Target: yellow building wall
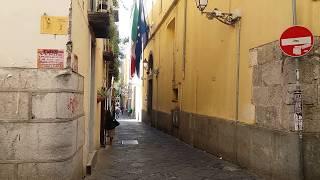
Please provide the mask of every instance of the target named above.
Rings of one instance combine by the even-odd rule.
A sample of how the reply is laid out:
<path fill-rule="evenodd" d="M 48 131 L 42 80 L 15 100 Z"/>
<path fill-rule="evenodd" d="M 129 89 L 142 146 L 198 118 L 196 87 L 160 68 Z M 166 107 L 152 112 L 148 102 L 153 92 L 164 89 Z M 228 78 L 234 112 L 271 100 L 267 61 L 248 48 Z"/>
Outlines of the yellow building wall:
<path fill-rule="evenodd" d="M 72 1 L 73 4 L 72 9 L 73 9 L 72 20 L 72 36 L 71 38 L 73 42 L 73 51 L 78 57 L 78 69 L 80 74 L 84 76 L 84 96 L 83 103 L 85 116 L 84 117 L 85 127 L 84 138 L 85 140 L 83 148 L 83 167 L 85 167 L 88 160 L 89 147 L 88 142 L 89 144 L 88 126 L 89 128 L 89 95 L 90 91 L 89 87 L 90 71 L 90 43 L 91 39 L 89 29 L 83 27 L 88 27 L 88 19 L 86 11 L 88 7 L 82 8 L 81 3 L 77 0 Z M 83 171 L 85 172 L 85 168 Z"/>
<path fill-rule="evenodd" d="M 172 88 L 172 76 L 173 68 L 171 55 L 169 49 L 171 41 L 175 41 L 175 52 L 174 58 L 176 61 L 176 81 L 182 83 L 179 87 L 180 98 L 182 111 L 222 118 L 229 120 L 235 120 L 236 116 L 237 84 L 238 36 L 240 30 L 240 66 L 239 89 L 239 109 L 238 120 L 250 124 L 255 122 L 255 109 L 251 102 L 252 94 L 252 68 L 249 61 L 249 49 L 277 40 L 285 29 L 292 25 L 292 0 L 262 0 L 258 1 L 244 0 L 211 0 L 208 5 L 207 10 L 211 10 L 217 8 L 224 12 L 234 12 L 239 13 L 242 17 L 241 22 L 234 27 L 225 25 L 215 20 L 209 20 L 203 15 L 199 11 L 196 7 L 194 1 L 182 0 L 178 0 L 173 10 L 168 13 L 166 10 L 175 2 L 170 0 L 162 0 L 162 12 L 160 6 L 161 0 L 156 0 L 149 16 L 148 20 L 152 25 L 151 32 L 155 33 L 144 52 L 144 57 L 148 57 L 151 51 L 154 57 L 154 69 L 159 68 L 159 74 L 158 79 L 154 78 L 153 109 L 168 113 L 174 106 L 171 100 L 173 95 Z M 320 31 L 320 13 L 319 11 L 320 1 L 298 1 L 297 6 L 298 24 L 309 27 L 315 35 L 319 35 Z M 187 2 L 186 72 L 184 81 L 182 76 L 183 52 L 184 9 L 185 2 Z M 167 30 L 167 25 L 175 17 L 175 39 L 170 39 Z M 163 17 L 167 17 L 158 29 L 157 28 Z M 144 83 L 144 97 L 147 91 L 146 81 Z M 146 110 L 146 101 L 144 101 L 143 109 Z"/>
<path fill-rule="evenodd" d="M 89 26 L 87 13 L 88 5 L 87 0 L 73 0 L 72 3 L 73 3 L 72 26 L 72 33 L 73 49 L 73 53 L 78 56 L 78 66 L 79 74 L 84 76 L 84 105 L 85 121 L 85 130 L 84 134 L 85 140 L 83 150 L 83 167 L 85 168 L 88 161 L 89 147 L 89 131 L 90 111 L 89 113 L 90 107 L 89 97 L 90 95 L 90 78 L 91 48 L 91 39 L 92 37 L 89 30 Z M 97 89 L 100 89 L 103 85 L 103 79 L 104 74 L 103 67 L 103 58 L 102 54 L 103 50 L 103 43 L 102 39 L 96 39 L 96 46 L 95 57 L 95 82 L 91 83 L 96 87 L 94 93 L 95 95 L 93 100 L 95 105 L 95 113 L 94 126 L 92 132 L 94 133 L 93 136 L 94 148 L 98 149 L 100 145 L 100 114 L 101 110 L 100 103 L 96 103 Z"/>
<path fill-rule="evenodd" d="M 96 90 L 99 90 L 104 84 L 104 69 L 103 50 L 103 39 L 97 39 L 96 42 L 96 56 L 95 70 L 96 68 L 95 77 L 95 82 Z M 96 103 L 96 108 L 94 128 L 94 145 L 97 150 L 100 146 L 100 132 L 101 112 L 101 103 Z M 97 99 L 97 93 L 95 93 L 95 99 Z"/>

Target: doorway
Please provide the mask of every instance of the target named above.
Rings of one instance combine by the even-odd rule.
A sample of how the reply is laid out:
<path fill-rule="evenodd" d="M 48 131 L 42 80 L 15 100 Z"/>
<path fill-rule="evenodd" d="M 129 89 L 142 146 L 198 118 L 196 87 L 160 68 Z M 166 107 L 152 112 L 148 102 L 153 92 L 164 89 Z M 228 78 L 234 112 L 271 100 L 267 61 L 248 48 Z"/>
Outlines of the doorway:
<path fill-rule="evenodd" d="M 149 80 L 148 81 L 148 85 L 147 100 L 147 112 L 150 119 L 152 119 L 152 109 L 153 97 L 152 99 L 153 93 L 153 80 L 151 79 Z"/>

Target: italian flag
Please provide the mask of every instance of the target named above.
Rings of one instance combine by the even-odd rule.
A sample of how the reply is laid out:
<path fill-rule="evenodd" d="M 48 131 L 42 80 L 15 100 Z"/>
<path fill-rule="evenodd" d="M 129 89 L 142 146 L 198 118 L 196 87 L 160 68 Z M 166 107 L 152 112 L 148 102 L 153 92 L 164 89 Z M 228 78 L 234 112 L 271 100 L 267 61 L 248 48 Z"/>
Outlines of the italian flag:
<path fill-rule="evenodd" d="M 135 0 L 135 3 L 133 11 L 133 17 L 131 33 L 131 77 L 133 77 L 135 73 L 137 59 L 136 61 L 136 55 L 135 51 L 137 43 L 138 29 L 138 16 L 139 14 L 137 4 Z"/>

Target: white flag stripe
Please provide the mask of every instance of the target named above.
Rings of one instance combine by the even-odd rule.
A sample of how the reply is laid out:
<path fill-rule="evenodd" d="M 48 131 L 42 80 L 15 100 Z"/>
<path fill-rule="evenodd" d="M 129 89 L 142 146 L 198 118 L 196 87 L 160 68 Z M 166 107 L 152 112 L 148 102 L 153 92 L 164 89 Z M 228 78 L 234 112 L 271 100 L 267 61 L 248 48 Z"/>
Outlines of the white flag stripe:
<path fill-rule="evenodd" d="M 294 45 L 305 44 L 311 44 L 311 36 L 307 37 L 293 38 L 286 39 L 283 39 L 281 40 L 282 46 Z"/>

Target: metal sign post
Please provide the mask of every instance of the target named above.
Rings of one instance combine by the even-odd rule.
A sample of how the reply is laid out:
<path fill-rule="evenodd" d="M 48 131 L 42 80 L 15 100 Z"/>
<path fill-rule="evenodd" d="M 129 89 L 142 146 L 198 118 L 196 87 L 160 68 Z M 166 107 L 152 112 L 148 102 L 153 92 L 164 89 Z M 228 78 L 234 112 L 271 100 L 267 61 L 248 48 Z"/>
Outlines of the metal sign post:
<path fill-rule="evenodd" d="M 302 93 L 300 85 L 300 76 L 299 63 L 299 59 L 297 56 L 295 59 L 296 77 L 296 89 L 294 93 L 294 116 L 295 130 L 298 131 L 299 131 L 299 137 L 302 141 L 303 124 L 302 107 Z M 292 0 L 293 21 L 293 26 L 297 25 L 297 19 L 296 4 L 296 0 Z"/>
<path fill-rule="evenodd" d="M 302 105 L 303 107 L 302 100 L 302 93 L 300 85 L 300 77 L 299 62 L 299 58 L 297 57 L 295 58 L 296 76 L 296 89 L 294 93 L 294 116 L 295 130 L 298 131 L 299 139 L 300 159 L 301 169 L 300 178 L 303 179 L 304 179 L 304 162 L 303 143 L 303 115 Z M 296 0 L 292 0 L 293 23 L 293 25 L 297 25 L 297 19 L 296 4 Z M 313 38 L 313 34 L 311 37 Z"/>

